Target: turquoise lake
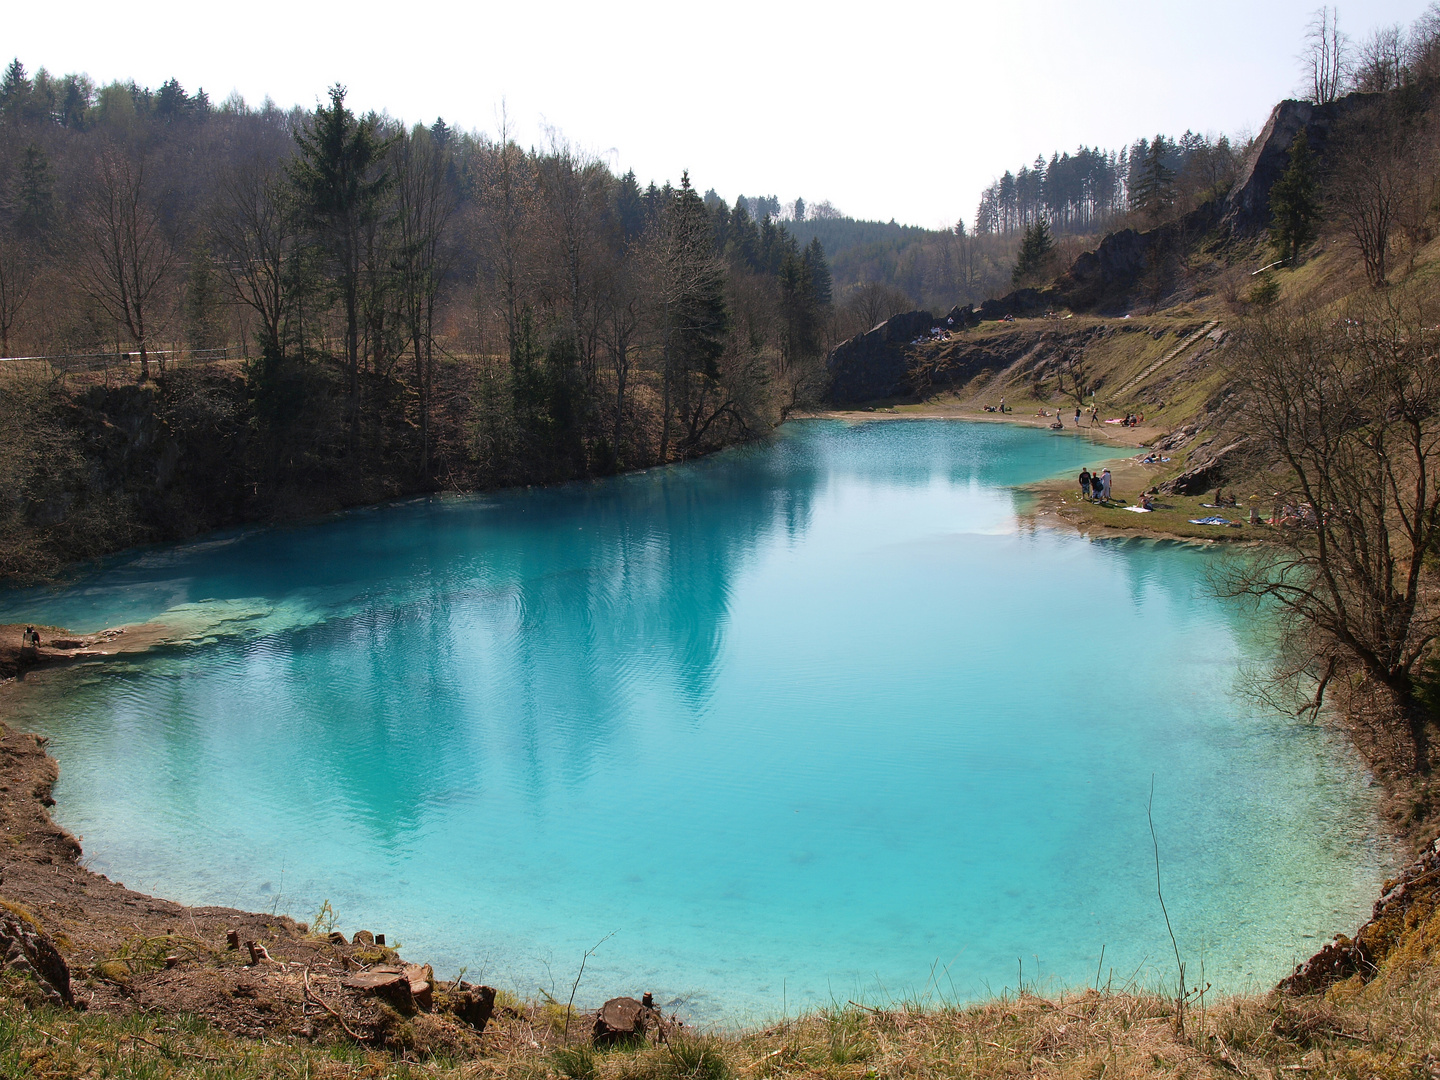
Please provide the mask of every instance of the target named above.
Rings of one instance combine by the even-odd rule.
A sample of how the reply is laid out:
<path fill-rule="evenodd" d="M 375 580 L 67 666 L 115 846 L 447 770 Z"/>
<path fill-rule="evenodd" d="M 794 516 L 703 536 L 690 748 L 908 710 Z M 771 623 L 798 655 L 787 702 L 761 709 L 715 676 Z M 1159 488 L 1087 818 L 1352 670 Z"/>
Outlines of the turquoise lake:
<path fill-rule="evenodd" d="M 1190 974 L 1229 991 L 1269 985 L 1335 931 L 1354 931 L 1390 862 L 1374 821 L 1376 791 L 1344 743 L 1324 730 L 1263 712 L 1241 693 L 1239 670 L 1260 660 L 1262 634 L 1206 587 L 1215 551 L 1165 542 L 1090 539 L 1026 524 L 1016 487 L 1114 454 L 1079 438 L 1002 425 L 935 421 L 803 421 L 767 443 L 680 466 L 586 484 L 392 504 L 297 527 L 247 529 L 114 557 L 60 590 L 0 593 L 0 621 L 38 621 L 83 630 L 162 619 L 183 639 L 145 655 L 34 675 L 7 697 L 11 723 L 48 734 L 61 767 L 56 818 L 83 838 L 88 865 L 134 888 L 184 901 L 310 916 L 328 898 L 344 931 L 379 930 L 442 973 L 565 999 L 585 949 L 613 932 L 587 964 L 578 1001 L 651 990 L 700 1020 L 737 1024 L 836 1000 L 968 999 L 1025 986 L 1173 981 L 1174 953 L 1159 909 L 1146 807 L 1152 780 L 1165 902 Z"/>

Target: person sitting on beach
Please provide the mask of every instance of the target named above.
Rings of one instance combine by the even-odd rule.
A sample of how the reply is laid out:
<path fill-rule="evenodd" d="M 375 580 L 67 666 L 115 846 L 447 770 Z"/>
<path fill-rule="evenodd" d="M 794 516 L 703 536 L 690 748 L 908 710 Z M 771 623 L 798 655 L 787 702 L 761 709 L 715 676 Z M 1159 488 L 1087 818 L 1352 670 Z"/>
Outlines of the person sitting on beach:
<path fill-rule="evenodd" d="M 1141 493 L 1139 497 L 1139 504 L 1142 509 L 1147 510 L 1154 510 L 1153 498 L 1150 492 L 1146 491 Z"/>

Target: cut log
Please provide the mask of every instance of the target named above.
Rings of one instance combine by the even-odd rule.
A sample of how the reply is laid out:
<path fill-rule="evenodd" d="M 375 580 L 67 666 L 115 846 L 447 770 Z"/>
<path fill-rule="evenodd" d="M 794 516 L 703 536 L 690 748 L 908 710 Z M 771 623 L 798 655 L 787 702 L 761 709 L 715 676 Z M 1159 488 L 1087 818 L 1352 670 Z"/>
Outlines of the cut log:
<path fill-rule="evenodd" d="M 605 1002 L 596 1015 L 592 1032 L 592 1042 L 597 1046 L 614 1045 L 645 1037 L 648 1017 L 652 1014 L 641 1002 L 631 997 L 619 997 Z"/>
<path fill-rule="evenodd" d="M 493 1015 L 496 992 L 495 988 L 483 985 L 462 991 L 458 997 L 454 999 L 453 1011 L 458 1018 L 478 1031 L 483 1031 Z"/>
<path fill-rule="evenodd" d="M 416 1003 L 409 978 L 402 971 L 377 969 L 354 975 L 342 980 L 342 985 L 385 1001 L 402 1014 L 409 1015 L 416 1011 Z"/>

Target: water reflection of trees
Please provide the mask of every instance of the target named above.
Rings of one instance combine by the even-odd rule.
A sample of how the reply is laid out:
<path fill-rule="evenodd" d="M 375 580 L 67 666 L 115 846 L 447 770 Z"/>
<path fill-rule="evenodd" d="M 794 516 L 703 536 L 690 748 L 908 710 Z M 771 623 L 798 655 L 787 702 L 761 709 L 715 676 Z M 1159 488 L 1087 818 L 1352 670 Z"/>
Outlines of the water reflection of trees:
<path fill-rule="evenodd" d="M 515 784 L 538 810 L 557 786 L 568 788 L 613 755 L 636 753 L 649 725 L 701 722 L 719 670 L 735 582 L 765 543 L 804 535 L 817 493 L 838 475 L 892 485 L 1019 482 L 1085 452 L 1074 440 L 1035 440 L 1034 433 L 949 423 L 808 424 L 770 444 L 675 468 L 553 489 L 509 492 L 491 497 L 419 501 L 346 515 L 311 527 L 255 531 L 225 545 L 197 545 L 150 562 L 153 581 L 133 565 L 124 574 L 125 589 L 162 588 L 180 601 L 259 596 L 277 609 L 258 639 L 221 642 L 174 663 L 174 685 L 130 688 L 122 695 L 162 721 L 177 797 L 204 802 L 207 767 L 256 772 L 269 797 L 299 799 L 385 837 L 400 837 L 420 819 L 427 801 L 483 799 L 487 784 Z M 290 606 L 304 625 L 275 629 Z"/>
<path fill-rule="evenodd" d="M 245 643 L 230 643 L 221 685 L 187 691 L 208 701 L 166 702 L 170 739 L 254 737 L 262 769 L 303 759 L 308 786 L 344 817 L 385 838 L 399 838 L 419 820 L 428 800 L 482 797 L 485 783 L 516 783 L 538 806 L 552 785 L 584 776 L 607 754 L 634 749 L 636 700 L 660 700 L 677 721 L 692 722 L 704 711 L 723 647 L 729 602 L 736 577 L 769 535 L 804 532 L 814 478 L 805 457 L 757 451 L 595 484 L 408 506 L 325 526 L 328 569 L 316 569 L 347 615 Z M 280 566 L 294 566 L 297 545 L 317 557 L 317 537 L 295 533 L 270 535 Z M 212 715 L 208 732 L 192 722 L 201 711 Z M 386 582 L 386 567 L 400 565 L 406 572 Z"/>

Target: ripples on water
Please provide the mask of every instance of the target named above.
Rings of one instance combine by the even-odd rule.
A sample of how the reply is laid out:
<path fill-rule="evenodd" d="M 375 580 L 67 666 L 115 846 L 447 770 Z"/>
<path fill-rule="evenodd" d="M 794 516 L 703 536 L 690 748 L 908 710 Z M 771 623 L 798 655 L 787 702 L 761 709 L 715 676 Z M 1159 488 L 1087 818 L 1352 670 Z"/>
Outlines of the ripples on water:
<path fill-rule="evenodd" d="M 1117 981 L 1163 979 L 1170 947 L 1158 910 L 1145 804 L 1153 774 L 1167 903 L 1190 970 L 1229 990 L 1271 982 L 1321 938 L 1358 921 L 1383 868 L 1371 831 L 1373 797 L 1350 755 L 1322 732 L 1258 713 L 1233 691 L 1254 634 L 1204 589 L 1208 552 L 1155 542 L 1101 542 L 1018 526 L 1012 485 L 1079 468 L 1103 453 L 1081 440 L 1002 425 L 914 422 L 792 424 L 775 442 L 689 465 L 583 485 L 385 506 L 302 527 L 253 530 L 117 558 L 62 592 L 0 594 L 0 616 L 88 629 L 161 617 L 187 640 L 142 658 L 33 677 L 16 722 L 47 732 L 62 766 L 58 817 L 84 838 L 91 866 L 131 885 L 186 901 L 311 914 L 328 897 L 347 928 L 385 930 L 412 954 L 528 994 L 569 982 L 586 947 L 616 930 L 585 971 L 591 998 L 650 989 L 701 1016 L 737 1021 L 844 998 L 969 997 L 1015 985 L 1017 965 L 1049 986 L 1093 980 L 1102 944 Z"/>

